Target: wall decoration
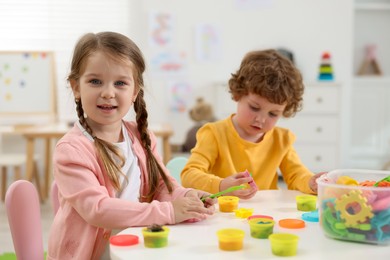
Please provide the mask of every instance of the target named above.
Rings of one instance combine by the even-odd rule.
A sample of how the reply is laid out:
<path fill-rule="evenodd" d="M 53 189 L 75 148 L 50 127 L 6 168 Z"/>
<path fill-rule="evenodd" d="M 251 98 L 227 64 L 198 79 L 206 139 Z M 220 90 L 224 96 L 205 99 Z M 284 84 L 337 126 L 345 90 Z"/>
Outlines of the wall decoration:
<path fill-rule="evenodd" d="M 151 74 L 156 77 L 161 77 L 166 78 L 164 77 L 179 76 L 183 76 L 187 74 L 188 61 L 187 60 L 187 54 L 184 52 L 179 53 L 175 52 L 171 52 L 167 51 L 168 52 L 159 52 L 154 55 L 150 61 Z"/>
<path fill-rule="evenodd" d="M 176 81 L 174 82 L 169 82 L 168 85 L 168 93 L 169 107 L 171 112 L 173 112 L 184 113 L 188 108 L 188 103 L 189 103 L 192 92 L 192 87 L 189 82 L 183 81 Z"/>
<path fill-rule="evenodd" d="M 221 57 L 221 52 L 222 48 L 221 43 L 221 34 L 219 29 L 215 25 L 207 24 L 201 24 L 196 27 L 195 36 L 195 48 L 196 56 L 197 60 L 202 61 L 218 61 Z"/>
<path fill-rule="evenodd" d="M 383 73 L 378 61 L 376 52 L 377 48 L 377 46 L 373 44 L 370 44 L 365 47 L 366 51 L 366 55 L 364 60 L 358 72 L 358 75 L 376 75 L 381 76 Z"/>
<path fill-rule="evenodd" d="M 158 48 L 167 47 L 172 47 L 173 43 L 175 25 L 173 14 L 167 13 L 151 12 L 149 16 L 149 43 L 150 47 L 160 47 Z"/>

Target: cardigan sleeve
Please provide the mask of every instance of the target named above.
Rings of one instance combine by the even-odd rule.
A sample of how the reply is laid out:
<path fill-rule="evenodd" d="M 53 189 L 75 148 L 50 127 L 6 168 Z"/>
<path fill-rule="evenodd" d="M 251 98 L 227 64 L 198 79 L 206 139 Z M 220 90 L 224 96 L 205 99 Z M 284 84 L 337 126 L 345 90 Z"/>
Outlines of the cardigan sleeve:
<path fill-rule="evenodd" d="M 102 170 L 95 155 L 92 142 L 90 145 L 90 149 L 81 147 L 79 142 L 61 142 L 57 145 L 54 156 L 54 176 L 59 189 L 59 197 L 63 213 L 68 214 L 70 218 L 75 212 L 89 224 L 95 226 L 110 229 L 121 229 L 133 226 L 149 225 L 154 223 L 163 224 L 174 224 L 174 215 L 172 203 L 168 202 L 154 201 L 150 203 L 131 202 L 117 198 L 110 197 L 106 185 L 100 176 L 103 176 Z"/>
<path fill-rule="evenodd" d="M 292 132 L 288 132 L 289 139 L 290 141 L 289 146 L 286 153 L 281 162 L 280 167 L 281 172 L 283 176 L 283 178 L 287 185 L 288 189 L 295 190 L 299 190 L 302 192 L 310 194 L 314 194 L 309 185 L 309 181 L 313 174 L 301 161 L 297 153 L 292 144 L 295 140 L 295 137 Z"/>

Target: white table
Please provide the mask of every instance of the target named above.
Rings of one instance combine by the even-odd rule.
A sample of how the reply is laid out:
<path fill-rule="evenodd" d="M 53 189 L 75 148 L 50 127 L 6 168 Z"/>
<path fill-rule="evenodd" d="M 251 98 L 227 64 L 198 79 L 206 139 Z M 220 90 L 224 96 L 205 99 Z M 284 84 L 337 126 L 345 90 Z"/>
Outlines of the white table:
<path fill-rule="evenodd" d="M 280 219 L 289 218 L 301 218 L 302 212 L 296 210 L 295 196 L 302 193 L 296 191 L 279 190 L 259 191 L 254 198 L 247 200 L 242 200 L 238 203 L 240 208 L 254 208 L 254 214 L 271 215 L 275 221 L 274 233 L 292 233 L 299 236 L 297 255 L 292 257 L 277 257 L 272 254 L 269 239 L 256 239 L 251 237 L 249 226 L 246 219 L 242 219 L 235 217 L 234 213 L 221 213 L 218 209 L 218 205 L 214 215 L 201 222 L 180 224 L 169 226 L 170 230 L 167 248 L 145 248 L 141 231 L 141 227 L 124 229 L 120 234 L 133 234 L 139 236 L 139 244 L 127 247 L 110 246 L 110 254 L 112 259 L 187 259 L 237 260 L 246 259 L 271 259 L 276 258 L 293 260 L 297 259 L 302 260 L 324 259 L 328 260 L 383 259 L 387 259 L 390 255 L 390 245 L 382 246 L 335 240 L 324 236 L 318 222 L 306 222 L 306 227 L 302 229 L 290 229 L 282 228 L 277 224 Z M 245 231 L 243 250 L 230 252 L 219 250 L 216 231 L 223 228 L 238 228 Z"/>

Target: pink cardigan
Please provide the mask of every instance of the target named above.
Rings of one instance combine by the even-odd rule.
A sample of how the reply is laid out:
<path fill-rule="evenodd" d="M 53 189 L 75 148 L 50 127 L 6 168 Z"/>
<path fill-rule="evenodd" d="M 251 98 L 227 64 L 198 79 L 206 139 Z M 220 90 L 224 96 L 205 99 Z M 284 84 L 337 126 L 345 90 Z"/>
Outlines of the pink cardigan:
<path fill-rule="evenodd" d="M 97 155 L 94 145 L 80 130 L 76 124 L 57 144 L 54 153 L 54 177 L 58 186 L 60 207 L 53 222 L 50 232 L 47 259 L 99 259 L 110 237 L 112 229 L 123 229 L 133 226 L 144 226 L 154 224 L 175 224 L 173 205 L 169 202 L 191 190 L 182 187 L 169 175 L 175 189 L 170 195 L 161 178 L 159 184 L 159 191 L 151 204 L 142 200 L 142 196 L 148 193 L 148 179 L 146 167 L 146 157 L 139 139 L 138 131 L 134 122 L 124 122 L 133 144 L 133 150 L 138 159 L 141 172 L 141 185 L 140 194 L 141 202 L 132 202 L 115 198 L 115 191 L 112 187 L 101 162 Z M 156 149 L 156 138 L 151 132 L 152 148 L 153 153 L 159 161 L 161 166 L 164 166 Z"/>

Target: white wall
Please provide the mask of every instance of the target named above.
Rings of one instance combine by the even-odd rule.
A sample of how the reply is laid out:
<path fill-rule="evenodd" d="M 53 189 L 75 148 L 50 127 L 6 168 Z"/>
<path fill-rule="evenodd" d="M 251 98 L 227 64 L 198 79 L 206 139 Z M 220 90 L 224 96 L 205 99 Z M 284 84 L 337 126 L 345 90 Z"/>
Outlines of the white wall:
<path fill-rule="evenodd" d="M 335 79 L 342 84 L 343 102 L 342 114 L 345 119 L 343 129 L 347 130 L 349 126 L 348 119 L 350 100 L 352 63 L 353 0 L 340 0 L 272 0 L 269 7 L 243 11 L 237 10 L 234 0 L 200 0 L 196 1 L 167 0 L 163 1 L 143 1 L 132 13 L 136 13 L 140 19 L 136 34 L 140 36 L 139 41 L 146 56 L 150 58 L 153 49 L 148 46 L 146 31 L 148 12 L 157 11 L 171 13 L 176 17 L 175 49 L 188 53 L 189 67 L 189 74 L 187 78 L 194 86 L 193 101 L 198 96 L 204 96 L 207 101 L 216 102 L 214 82 L 226 83 L 231 73 L 238 69 L 241 59 L 246 52 L 255 49 L 273 47 L 286 47 L 294 52 L 296 64 L 303 74 L 305 82 L 316 81 L 322 51 L 329 51 L 332 56 Z M 169 121 L 175 128 L 175 134 L 171 142 L 178 143 L 183 142 L 187 130 L 192 124 L 187 113 L 173 113 L 169 111 L 165 95 L 167 80 L 149 78 L 151 95 L 149 105 L 152 111 L 151 115 L 152 121 Z M 200 23 L 209 23 L 221 27 L 222 47 L 222 60 L 215 62 L 200 62 L 195 59 L 194 32 L 196 26 Z M 348 148 L 347 137 L 347 132 L 341 139 L 345 142 L 342 146 L 344 150 Z M 231 102 L 227 97 L 225 106 L 232 106 Z"/>
<path fill-rule="evenodd" d="M 0 0 L 0 29 L 1 33 L 0 50 L 54 50 L 56 55 L 59 119 L 72 121 L 75 117 L 73 98 L 65 80 L 68 72 L 72 49 L 77 39 L 85 32 L 95 32 L 107 30 L 116 31 L 129 35 L 142 49 L 148 63 L 154 50 L 147 44 L 148 16 L 151 11 L 167 12 L 176 16 L 175 50 L 187 52 L 188 58 L 188 73 L 183 79 L 192 83 L 193 94 L 188 103 L 190 107 L 197 96 L 204 96 L 206 100 L 214 103 L 216 99 L 214 86 L 216 82 L 227 82 L 231 73 L 237 69 L 244 54 L 253 49 L 276 47 L 285 47 L 294 52 L 296 64 L 301 70 L 306 81 L 316 81 L 321 53 L 326 50 L 332 54 L 336 80 L 343 85 L 343 110 L 344 118 L 348 118 L 350 102 L 352 59 L 352 0 L 269 0 L 270 6 L 265 8 L 242 11 L 236 9 L 235 0 L 166 0 L 156 1 L 118 0 L 114 1 L 98 0 Z M 173 144 L 183 142 L 186 131 L 193 125 L 187 113 L 174 113 L 168 110 L 167 82 L 176 78 L 163 80 L 152 77 L 148 70 L 145 76 L 147 86 L 147 100 L 151 123 L 170 122 L 174 127 L 175 133 L 172 139 Z M 195 60 L 194 31 L 196 26 L 201 23 L 209 23 L 220 27 L 222 42 L 222 57 L 220 61 L 212 62 L 200 62 Z M 348 129 L 348 120 L 344 129 Z"/>

